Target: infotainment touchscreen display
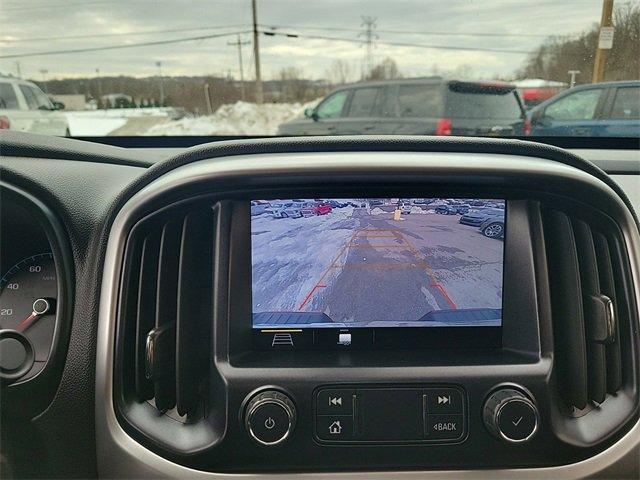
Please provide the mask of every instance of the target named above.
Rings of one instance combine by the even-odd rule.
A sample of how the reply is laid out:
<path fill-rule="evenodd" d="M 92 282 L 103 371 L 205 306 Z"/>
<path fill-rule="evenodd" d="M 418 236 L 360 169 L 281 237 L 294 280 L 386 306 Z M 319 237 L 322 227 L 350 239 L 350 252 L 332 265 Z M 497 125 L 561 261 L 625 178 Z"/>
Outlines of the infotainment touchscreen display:
<path fill-rule="evenodd" d="M 502 321 L 504 248 L 506 208 L 505 199 L 435 198 L 300 198 L 251 201 L 252 321 L 256 346 L 267 348 L 340 348 L 484 346 L 499 346 Z"/>

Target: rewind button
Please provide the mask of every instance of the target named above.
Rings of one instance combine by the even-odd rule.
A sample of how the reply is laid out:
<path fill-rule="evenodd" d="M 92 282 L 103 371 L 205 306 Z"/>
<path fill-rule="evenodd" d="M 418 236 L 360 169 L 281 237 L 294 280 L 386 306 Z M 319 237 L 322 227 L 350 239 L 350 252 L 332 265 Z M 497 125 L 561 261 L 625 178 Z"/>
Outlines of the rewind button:
<path fill-rule="evenodd" d="M 352 415 L 353 395 L 355 394 L 355 390 L 351 389 L 323 389 L 318 392 L 316 400 L 316 410 L 318 415 Z"/>

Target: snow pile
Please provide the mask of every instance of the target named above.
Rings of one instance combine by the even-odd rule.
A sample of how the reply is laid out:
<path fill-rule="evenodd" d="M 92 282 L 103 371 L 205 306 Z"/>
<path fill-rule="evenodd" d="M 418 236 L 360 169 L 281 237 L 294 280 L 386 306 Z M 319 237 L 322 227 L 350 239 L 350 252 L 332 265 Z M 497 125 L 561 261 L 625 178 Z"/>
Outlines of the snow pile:
<path fill-rule="evenodd" d="M 150 116 L 159 117 L 170 117 L 174 118 L 183 114 L 183 110 L 171 107 L 151 107 L 149 108 L 120 108 L 77 111 L 70 111 L 66 112 L 66 116 L 85 118 L 119 118 L 142 117 Z"/>
<path fill-rule="evenodd" d="M 372 215 L 378 215 L 386 213 L 388 212 L 386 212 L 380 208 L 376 207 L 377 208 L 372 209 L 370 213 Z"/>
<path fill-rule="evenodd" d="M 150 128 L 144 135 L 155 136 L 192 135 L 275 135 L 280 124 L 302 116 L 305 109 L 317 105 L 318 99 L 304 104 L 298 103 L 268 103 L 260 105 L 241 101 L 231 104 L 225 104 L 221 106 L 211 115 L 195 117 L 187 117 L 157 125 Z"/>
<path fill-rule="evenodd" d="M 427 214 L 428 212 L 429 211 L 425 210 L 418 206 L 411 206 L 411 211 L 410 209 L 411 214 Z"/>

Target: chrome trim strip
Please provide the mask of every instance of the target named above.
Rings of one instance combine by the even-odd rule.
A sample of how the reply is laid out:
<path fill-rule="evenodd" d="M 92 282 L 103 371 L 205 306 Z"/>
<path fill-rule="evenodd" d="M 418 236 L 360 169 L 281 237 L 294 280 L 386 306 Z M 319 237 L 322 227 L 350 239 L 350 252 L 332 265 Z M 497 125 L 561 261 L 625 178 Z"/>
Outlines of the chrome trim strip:
<path fill-rule="evenodd" d="M 99 477 L 108 478 L 189 478 L 217 480 L 242 478 L 249 479 L 269 479 L 274 475 L 262 474 L 236 475 L 197 471 L 171 462 L 155 454 L 138 443 L 123 430 L 116 419 L 113 402 L 113 361 L 118 290 L 121 262 L 127 233 L 138 211 L 169 190 L 197 181 L 217 181 L 245 176 L 272 173 L 329 173 L 349 172 L 353 173 L 392 172 L 444 174 L 532 174 L 576 180 L 606 193 L 618 203 L 625 216 L 622 228 L 629 254 L 636 296 L 640 300 L 640 243 L 634 221 L 624 204 L 610 187 L 598 179 L 578 169 L 552 161 L 531 157 L 491 154 L 481 154 L 398 152 L 355 152 L 351 153 L 318 153 L 270 154 L 226 157 L 200 161 L 177 168 L 149 184 L 131 198 L 118 214 L 111 229 L 106 252 L 101 293 L 97 345 L 96 374 L 96 439 Z M 516 477 L 524 479 L 552 478 L 575 479 L 596 475 L 640 449 L 640 421 L 626 435 L 608 449 L 593 457 L 577 463 L 555 467 L 490 470 L 330 473 L 277 475 L 283 477 L 319 479 L 365 479 L 370 480 L 415 479 L 466 479 L 489 478 L 508 479 Z"/>

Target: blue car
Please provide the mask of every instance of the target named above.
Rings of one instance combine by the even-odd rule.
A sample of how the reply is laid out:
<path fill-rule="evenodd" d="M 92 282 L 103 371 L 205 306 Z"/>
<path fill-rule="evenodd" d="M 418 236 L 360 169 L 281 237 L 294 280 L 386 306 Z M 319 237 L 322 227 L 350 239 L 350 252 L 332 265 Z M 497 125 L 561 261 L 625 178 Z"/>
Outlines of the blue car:
<path fill-rule="evenodd" d="M 531 136 L 604 137 L 640 137 L 640 81 L 622 81 L 583 85 L 567 90 L 547 100 L 531 110 L 528 115 L 531 125 Z"/>

